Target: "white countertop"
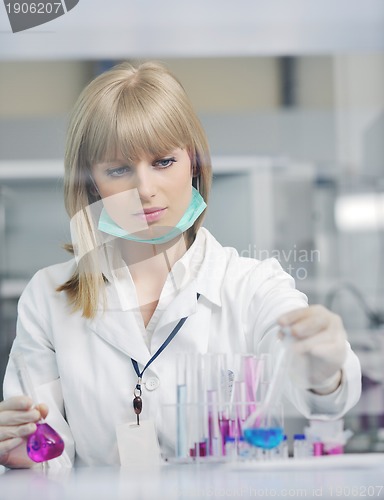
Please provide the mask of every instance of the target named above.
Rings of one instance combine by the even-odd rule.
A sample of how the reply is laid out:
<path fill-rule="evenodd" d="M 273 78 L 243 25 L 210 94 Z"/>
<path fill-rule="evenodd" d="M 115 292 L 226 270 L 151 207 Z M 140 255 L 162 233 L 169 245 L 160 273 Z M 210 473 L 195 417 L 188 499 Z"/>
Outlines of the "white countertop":
<path fill-rule="evenodd" d="M 358 498 L 363 497 L 384 498 L 384 454 L 351 455 L 303 459 L 299 460 L 289 459 L 284 461 L 223 464 L 165 464 L 157 468 L 139 469 L 135 470 L 115 467 L 106 467 L 63 469 L 59 472 L 34 470 L 8 470 L 0 474 L 0 500 L 52 500 L 112 500 L 141 499 L 224 498 L 280 497 L 293 498 Z"/>

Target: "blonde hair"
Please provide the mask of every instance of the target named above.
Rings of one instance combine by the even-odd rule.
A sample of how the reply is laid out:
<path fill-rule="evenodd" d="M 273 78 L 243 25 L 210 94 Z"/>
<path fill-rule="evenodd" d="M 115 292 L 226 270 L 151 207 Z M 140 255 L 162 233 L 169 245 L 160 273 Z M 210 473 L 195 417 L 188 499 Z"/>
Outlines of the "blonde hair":
<path fill-rule="evenodd" d="M 209 149 L 204 131 L 181 84 L 164 65 L 154 62 L 147 62 L 136 67 L 124 62 L 94 79 L 83 91 L 74 107 L 69 126 L 66 145 L 64 191 L 66 209 L 71 219 L 71 226 L 77 236 L 72 248 L 78 257 L 78 268 L 72 278 L 59 287 L 57 291 L 66 291 L 75 310 L 82 310 L 84 317 L 93 317 L 97 310 L 100 289 L 105 280 L 101 272 L 97 248 L 101 245 L 88 207 L 101 199 L 92 184 L 91 166 L 98 162 L 112 160 L 118 152 L 127 160 L 134 163 L 146 155 L 160 157 L 179 147 L 188 151 L 191 161 L 192 173 L 202 197 L 207 203 L 212 179 L 212 173 Z M 192 243 L 204 217 L 204 212 L 187 232 L 188 245 Z"/>

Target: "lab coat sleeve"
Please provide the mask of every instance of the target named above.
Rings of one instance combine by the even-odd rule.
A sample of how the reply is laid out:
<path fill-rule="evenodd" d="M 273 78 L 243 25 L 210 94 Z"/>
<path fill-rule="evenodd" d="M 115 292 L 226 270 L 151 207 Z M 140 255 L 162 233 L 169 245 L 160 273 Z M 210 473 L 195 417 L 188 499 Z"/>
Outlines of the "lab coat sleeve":
<path fill-rule="evenodd" d="M 253 350 L 257 353 L 270 353 L 272 360 L 271 364 L 273 368 L 273 360 L 281 347 L 281 341 L 277 338 L 278 327 L 274 326 L 279 316 L 292 310 L 307 306 L 307 297 L 296 289 L 294 280 L 289 274 L 285 273 L 278 262 L 274 259 L 268 259 L 256 267 L 252 278 L 254 282 L 255 291 L 252 296 L 247 311 L 247 320 L 251 326 L 250 334 L 252 338 Z M 306 418 L 340 418 L 359 401 L 361 390 L 361 371 L 358 359 L 347 341 L 347 356 L 342 369 L 342 383 L 336 391 L 328 395 L 319 395 L 302 387 L 289 376 L 286 381 L 285 395 Z"/>
<path fill-rule="evenodd" d="M 14 340 L 4 380 L 4 398 L 20 395 L 22 392 L 12 357 L 13 355 L 22 354 L 24 358 L 35 394 L 38 403 L 46 403 L 50 411 L 45 421 L 54 428 L 63 438 L 65 445 L 64 453 L 59 457 L 48 462 L 50 469 L 73 465 L 75 452 L 74 441 L 70 430 L 65 418 L 65 411 L 61 387 L 60 378 L 56 361 L 55 349 L 50 333 L 50 328 L 47 319 L 44 297 L 51 291 L 47 289 L 47 284 L 43 282 L 40 270 L 32 279 L 24 291 L 19 301 L 18 308 L 18 316 L 15 341 Z M 56 293 L 53 289 L 51 293 Z"/>

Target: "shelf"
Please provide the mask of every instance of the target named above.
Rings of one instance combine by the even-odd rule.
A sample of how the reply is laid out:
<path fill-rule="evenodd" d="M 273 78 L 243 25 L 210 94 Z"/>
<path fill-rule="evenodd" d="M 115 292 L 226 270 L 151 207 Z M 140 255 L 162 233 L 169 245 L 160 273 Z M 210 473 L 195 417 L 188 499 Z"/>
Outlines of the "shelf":
<path fill-rule="evenodd" d="M 267 169 L 272 168 L 276 161 L 273 157 L 251 156 L 253 155 L 245 156 L 227 156 L 212 156 L 212 164 L 213 174 L 220 174 L 247 173 L 256 169 Z"/>
<path fill-rule="evenodd" d="M 4 279 L 0 281 L 0 299 L 6 300 L 7 299 L 18 299 L 26 286 L 29 280 L 21 279 Z"/>
<path fill-rule="evenodd" d="M 62 178 L 64 174 L 64 168 L 62 160 L 52 159 L 54 160 L 39 160 L 17 161 L 0 161 L 0 184 L 3 180 L 7 181 L 42 180 L 57 179 Z"/>
<path fill-rule="evenodd" d="M 16 181 L 25 180 L 38 180 L 62 178 L 64 174 L 63 160 L 53 159 L 51 160 L 38 160 L 4 161 L 0 161 L 0 182 L 4 180 Z M 222 174 L 245 173 L 258 168 L 270 168 L 275 164 L 276 160 L 270 157 L 246 156 L 213 156 L 212 159 L 213 170 L 214 174 Z"/>
<path fill-rule="evenodd" d="M 237 155 L 227 156 L 212 156 L 212 162 L 213 174 L 237 174 L 248 173 L 256 170 L 277 169 L 281 172 L 289 170 L 291 172 L 296 170 L 312 172 L 314 167 L 311 163 L 297 161 L 283 157 L 269 156 L 245 155 Z M 64 168 L 63 161 L 59 159 L 53 159 L 51 160 L 18 160 L 0 161 L 0 182 L 5 181 L 46 180 L 63 178 L 64 174 Z"/>

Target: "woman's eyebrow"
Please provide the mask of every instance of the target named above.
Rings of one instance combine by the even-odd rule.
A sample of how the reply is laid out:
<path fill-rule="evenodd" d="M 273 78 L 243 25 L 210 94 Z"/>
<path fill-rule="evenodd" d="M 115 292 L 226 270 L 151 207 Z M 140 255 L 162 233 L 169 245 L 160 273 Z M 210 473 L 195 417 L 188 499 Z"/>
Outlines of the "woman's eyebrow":
<path fill-rule="evenodd" d="M 100 168 L 107 167 L 117 165 L 119 165 L 128 163 L 126 160 L 122 159 L 111 159 L 113 160 L 109 160 L 97 162 L 94 163 L 95 168 L 96 167 L 102 167 Z"/>
<path fill-rule="evenodd" d="M 95 162 L 93 165 L 96 167 L 102 168 L 120 165 L 130 165 L 130 161 L 122 158 L 117 158 L 115 159 L 110 159 L 102 161 Z M 148 155 L 148 160 L 153 161 L 170 156 L 174 156 L 177 155 L 181 148 L 173 148 L 167 152 L 160 154 L 154 154 Z"/>

